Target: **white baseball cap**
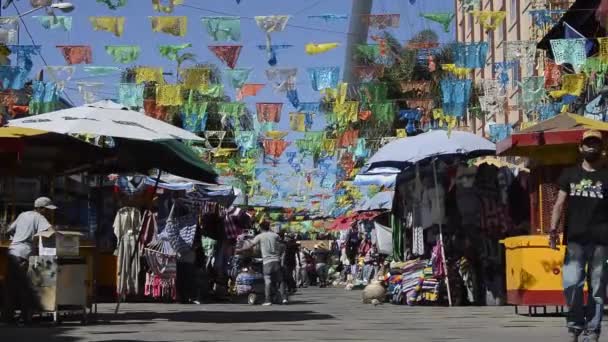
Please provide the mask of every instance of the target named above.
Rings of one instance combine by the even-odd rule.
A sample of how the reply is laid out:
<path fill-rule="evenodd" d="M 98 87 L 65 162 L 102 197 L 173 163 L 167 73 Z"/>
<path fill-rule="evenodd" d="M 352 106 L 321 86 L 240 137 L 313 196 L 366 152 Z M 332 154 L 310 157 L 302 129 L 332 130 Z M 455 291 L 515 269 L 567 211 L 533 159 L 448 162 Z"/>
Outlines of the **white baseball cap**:
<path fill-rule="evenodd" d="M 52 210 L 58 209 L 57 208 L 53 203 L 51 199 L 47 197 L 40 197 L 35 200 L 34 205 L 35 208 L 44 208 Z"/>

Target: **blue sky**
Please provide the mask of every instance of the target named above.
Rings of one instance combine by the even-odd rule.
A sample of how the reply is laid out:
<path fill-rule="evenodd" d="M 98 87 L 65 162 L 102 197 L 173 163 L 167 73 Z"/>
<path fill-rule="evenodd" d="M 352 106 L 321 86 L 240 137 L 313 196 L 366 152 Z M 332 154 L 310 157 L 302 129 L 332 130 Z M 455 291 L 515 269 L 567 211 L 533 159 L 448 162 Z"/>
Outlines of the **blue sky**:
<path fill-rule="evenodd" d="M 278 67 L 298 67 L 298 95 L 302 102 L 317 102 L 320 94 L 313 91 L 305 68 L 319 66 L 343 66 L 349 21 L 326 22 L 318 19 L 309 19 L 308 15 L 330 14 L 350 14 L 352 0 L 242 0 L 240 5 L 234 0 L 205 1 L 201 0 L 185 0 L 185 6 L 177 7 L 172 15 L 188 15 L 188 34 L 183 38 L 152 32 L 148 16 L 163 15 L 152 10 L 151 0 L 129 0 L 127 6 L 114 11 L 93 0 L 73 0 L 76 8 L 70 15 L 74 17 L 73 30 L 69 32 L 56 30 L 46 31 L 31 15 L 44 15 L 44 11 L 29 15 L 24 19 L 36 43 L 42 45 L 42 54 L 48 65 L 66 65 L 55 45 L 92 45 L 94 65 L 115 65 L 110 56 L 105 53 L 104 46 L 138 44 L 143 50 L 137 65 L 163 66 L 166 70 L 174 71 L 175 64 L 159 55 L 157 45 L 190 43 L 194 46 L 188 50 L 196 54 L 200 62 L 222 63 L 208 50 L 207 45 L 214 44 L 203 29 L 200 18 L 204 16 L 228 15 L 241 17 L 243 49 L 237 67 L 250 67 L 254 69 L 248 82 L 253 83 L 267 83 L 264 72 L 268 67 L 266 54 L 256 46 L 265 43 L 265 35 L 256 25 L 253 17 L 259 15 L 293 15 L 285 31 L 272 34 L 273 44 L 290 44 L 295 46 L 278 52 Z M 403 42 L 420 30 L 430 28 L 439 33 L 442 42 L 453 41 L 454 31 L 443 33 L 440 25 L 420 18 L 418 13 L 429 12 L 453 12 L 454 0 L 418 0 L 412 5 L 409 0 L 375 0 L 373 13 L 401 13 L 401 27 L 393 30 L 394 34 Z M 75 88 L 78 81 L 100 81 L 106 83 L 98 95 L 103 98 L 115 98 L 119 75 L 100 78 L 89 78 L 82 70 L 82 66 L 78 66 L 76 74 L 66 90 L 68 96 L 77 105 L 82 104 L 82 97 Z M 93 30 L 88 16 L 126 16 L 125 32 L 121 38 L 106 32 Z M 285 102 L 280 129 L 288 130 L 289 112 L 294 110 L 283 95 L 276 93 L 268 86 L 257 95 L 247 99 L 248 107 L 254 111 L 256 102 Z M 325 54 L 309 56 L 304 53 L 304 44 L 310 43 L 339 42 L 341 46 Z M 286 180 L 291 176 L 289 166 L 278 166 L 275 171 Z M 316 115 L 313 130 L 321 130 L 325 124 L 322 115 Z M 17 0 L 16 4 L 22 13 L 31 8 L 28 0 Z M 28 45 L 33 43 L 22 28 L 20 36 L 20 44 Z M 12 6 L 2 12 L 3 16 L 17 15 Z M 35 71 L 43 66 L 42 58 L 35 57 Z M 330 189 L 320 189 L 316 184 L 313 193 L 331 193 Z M 284 182 L 284 189 L 293 190 L 295 181 Z M 286 139 L 293 141 L 302 134 L 292 132 Z M 271 204 L 288 206 L 291 204 L 280 201 Z M 227 86 L 228 95 L 234 96 L 234 92 Z M 169 75 L 168 82 L 175 81 Z M 304 169 L 312 167 L 308 163 Z"/>

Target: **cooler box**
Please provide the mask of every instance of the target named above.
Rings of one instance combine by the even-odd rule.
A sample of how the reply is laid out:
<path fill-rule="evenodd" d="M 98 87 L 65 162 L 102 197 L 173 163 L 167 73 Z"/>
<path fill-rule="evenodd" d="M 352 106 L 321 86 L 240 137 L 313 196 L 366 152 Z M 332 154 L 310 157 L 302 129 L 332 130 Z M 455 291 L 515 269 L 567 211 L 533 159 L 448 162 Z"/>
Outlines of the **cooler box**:
<path fill-rule="evenodd" d="M 565 306 L 562 283 L 562 267 L 566 248 L 562 245 L 557 251 L 549 248 L 547 235 L 531 235 L 529 236 L 520 236 L 508 238 L 501 241 L 505 245 L 506 257 L 506 274 L 507 304 L 527 306 Z"/>

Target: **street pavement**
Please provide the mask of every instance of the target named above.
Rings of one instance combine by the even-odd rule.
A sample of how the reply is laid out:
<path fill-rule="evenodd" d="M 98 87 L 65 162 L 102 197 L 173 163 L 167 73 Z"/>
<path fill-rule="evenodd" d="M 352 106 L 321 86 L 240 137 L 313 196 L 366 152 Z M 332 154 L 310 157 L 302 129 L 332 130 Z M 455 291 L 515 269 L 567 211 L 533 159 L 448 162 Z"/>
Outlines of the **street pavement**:
<path fill-rule="evenodd" d="M 515 314 L 513 307 L 414 307 L 386 304 L 376 306 L 361 304 L 361 291 L 348 291 L 336 288 L 308 288 L 293 296 L 289 305 L 278 305 L 266 307 L 232 303 L 192 305 L 164 304 L 123 304 L 118 315 L 113 314 L 114 304 L 100 304 L 97 323 L 83 326 L 77 321 L 72 322 L 66 321 L 56 328 L 48 322 L 37 322 L 32 328 L 0 326 L 0 341 L 62 341 L 66 342 L 89 341 L 322 341 L 451 341 L 472 341 L 513 342 L 536 341 L 567 341 L 563 317 L 552 315 L 530 317 Z"/>

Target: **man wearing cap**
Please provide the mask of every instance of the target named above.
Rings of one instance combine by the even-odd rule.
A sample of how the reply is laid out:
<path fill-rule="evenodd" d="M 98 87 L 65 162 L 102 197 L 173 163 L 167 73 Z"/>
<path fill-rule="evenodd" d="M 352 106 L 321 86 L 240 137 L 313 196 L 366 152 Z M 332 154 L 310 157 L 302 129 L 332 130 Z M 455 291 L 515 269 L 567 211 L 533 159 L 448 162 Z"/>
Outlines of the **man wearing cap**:
<path fill-rule="evenodd" d="M 17 301 L 21 309 L 21 317 L 27 324 L 31 319 L 31 293 L 25 290 L 29 287 L 27 275 L 29 257 L 32 253 L 32 244 L 34 235 L 38 233 L 49 229 L 51 225 L 46 217 L 53 210 L 57 208 L 48 197 L 40 197 L 34 201 L 34 210 L 21 213 L 13 223 L 8 227 L 7 234 L 13 235 L 9 249 L 8 272 L 5 295 L 4 309 L 2 317 L 4 321 L 11 322 L 14 320 L 15 301 Z"/>
<path fill-rule="evenodd" d="M 550 236 L 551 247 L 556 249 L 559 244 L 559 223 L 564 206 L 567 203 L 564 237 L 566 248 L 565 258 L 563 266 L 563 284 L 565 297 L 569 310 L 566 318 L 570 341 L 578 341 L 581 334 L 586 330 L 588 341 L 598 341 L 600 333 L 606 287 L 606 263 L 608 259 L 608 169 L 605 168 L 602 160 L 603 140 L 601 132 L 594 130 L 584 132 L 579 149 L 583 161 L 578 165 L 564 170 L 558 182 L 560 190 L 552 214 Z M 588 280 L 589 295 L 587 306 L 584 305 L 583 290 L 586 278 Z"/>

